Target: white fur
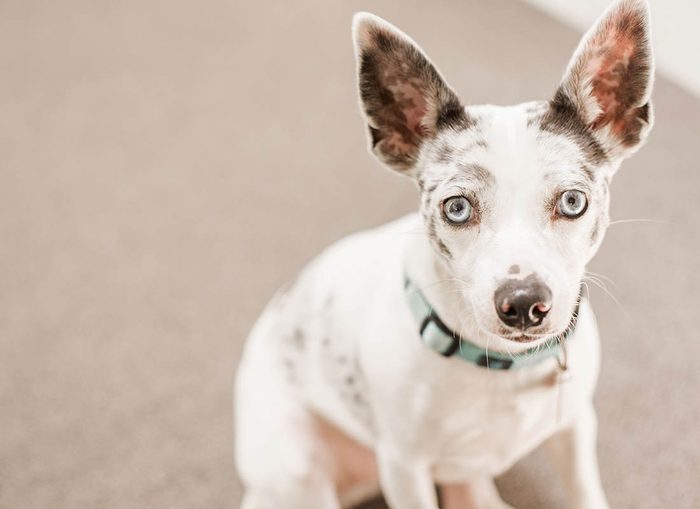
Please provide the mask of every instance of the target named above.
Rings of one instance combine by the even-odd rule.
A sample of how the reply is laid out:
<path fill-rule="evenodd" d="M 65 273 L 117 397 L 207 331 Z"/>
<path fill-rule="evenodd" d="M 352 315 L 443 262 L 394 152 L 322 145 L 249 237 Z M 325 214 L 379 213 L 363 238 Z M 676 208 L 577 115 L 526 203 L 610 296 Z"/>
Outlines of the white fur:
<path fill-rule="evenodd" d="M 508 107 L 482 106 L 465 109 L 479 128 L 441 132 L 422 147 L 415 166 L 404 172 L 421 183 L 421 212 L 377 229 L 353 235 L 333 245 L 313 261 L 292 284 L 273 299 L 250 333 L 236 381 L 236 465 L 246 489 L 242 509 L 338 509 L 367 486 L 379 484 L 392 509 L 438 509 L 434 484 L 445 486 L 445 507 L 451 509 L 508 507 L 500 498 L 492 480 L 533 449 L 546 442 L 570 491 L 573 508 L 606 509 L 607 505 L 599 477 L 595 450 L 596 420 L 592 399 L 599 368 L 599 339 L 592 310 L 584 298 L 574 334 L 567 342 L 569 382 L 555 383 L 560 364 L 553 357 L 532 367 L 504 371 L 485 369 L 456 358 L 444 358 L 421 343 L 415 318 L 410 312 L 403 284 L 406 274 L 419 286 L 444 322 L 463 337 L 488 349 L 516 353 L 537 345 L 567 328 L 587 263 L 598 249 L 608 220 L 607 181 L 620 164 L 621 156 L 599 163 L 596 170 L 605 176 L 596 184 L 581 182 L 581 166 L 586 157 L 574 139 L 541 130 L 529 121 L 537 103 Z M 516 343 L 504 336 L 492 300 L 497 284 L 506 277 L 523 278 L 536 272 L 552 291 L 552 309 L 529 343 Z M 456 229 L 436 218 L 438 203 L 454 195 L 477 195 L 483 211 L 477 226 Z M 583 187 L 589 198 L 589 211 L 576 221 L 554 220 L 550 200 L 566 189 Z M 359 44 L 370 44 L 367 23 L 402 38 L 401 31 L 366 13 L 354 21 Z M 494 182 L 489 186 L 464 176 L 461 170 L 466 164 L 488 169 Z M 436 219 L 434 232 L 452 255 L 440 253 L 426 233 L 430 218 Z M 461 155 L 440 160 L 434 156 L 445 143 Z M 621 0 L 624 9 L 644 4 L 636 0 Z M 600 236 L 591 237 L 596 224 L 600 224 Z M 513 265 L 519 265 L 519 274 L 508 274 Z"/>
<path fill-rule="evenodd" d="M 393 508 L 436 509 L 431 483 L 452 483 L 494 478 L 557 431 L 572 430 L 560 436 L 576 465 L 570 481 L 595 503 L 579 506 L 600 509 L 606 507 L 595 468 L 587 463 L 594 453 L 594 432 L 588 427 L 579 431 L 577 423 L 594 419 L 591 399 L 598 370 L 598 336 L 589 304 L 583 303 L 579 323 L 569 349 L 572 378 L 565 390 L 560 421 L 557 417 L 558 387 L 548 382 L 557 365 L 553 358 L 531 369 L 492 371 L 455 359 L 445 359 L 421 344 L 417 337 L 417 326 L 408 308 L 402 284 L 405 266 L 435 303 L 439 292 L 449 293 L 452 286 L 433 285 L 435 258 L 424 236 L 415 234 L 421 227 L 419 217 L 413 215 L 382 228 L 350 237 L 327 250 L 305 271 L 293 289 L 297 303 L 285 309 L 274 305 L 263 314 L 249 339 L 238 376 L 236 396 L 237 465 L 249 493 L 264 493 L 268 504 L 250 507 L 322 508 L 320 494 L 334 483 L 320 459 L 324 445 L 316 443 L 308 428 L 309 410 L 321 415 L 361 443 L 377 451 L 380 470 L 385 473 L 384 490 Z M 338 395 L 335 379 L 338 355 L 358 355 L 367 385 L 373 417 L 368 423 L 354 415 Z M 307 323 L 309 348 L 297 370 L 305 375 L 297 387 L 288 386 L 282 375 L 279 334 L 286 321 Z M 456 329 L 461 320 L 446 307 L 437 310 Z M 326 354 L 320 343 L 331 327 L 333 355 Z M 332 312 L 324 311 L 325 298 L 333 294 Z M 579 478 L 579 470 L 592 477 Z"/>

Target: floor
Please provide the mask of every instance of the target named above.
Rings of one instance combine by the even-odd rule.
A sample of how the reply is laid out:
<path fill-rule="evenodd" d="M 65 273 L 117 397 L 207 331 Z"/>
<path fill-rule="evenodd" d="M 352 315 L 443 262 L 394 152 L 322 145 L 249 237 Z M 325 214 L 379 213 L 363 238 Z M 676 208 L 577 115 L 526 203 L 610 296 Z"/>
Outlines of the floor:
<path fill-rule="evenodd" d="M 510 103 L 549 96 L 578 40 L 578 34 L 516 0 L 417 2 L 311 0 L 272 3 L 214 0 L 205 4 L 159 0 L 113 2 L 4 0 L 0 5 L 0 463 L 0 508 L 146 508 L 237 507 L 241 489 L 232 466 L 231 386 L 243 339 L 268 297 L 321 248 L 348 233 L 385 222 L 415 208 L 417 196 L 410 183 L 383 170 L 368 154 L 355 94 L 350 18 L 355 10 L 370 9 L 404 28 L 419 40 L 466 102 Z M 592 295 L 604 341 L 604 362 L 598 397 L 601 469 L 612 508 L 700 508 L 700 422 L 697 315 L 699 307 L 700 187 L 700 101 L 661 78 L 656 89 L 657 126 L 649 144 L 621 170 L 613 186 L 613 225 L 591 269 L 612 279 L 608 294 L 593 288 Z M 566 508 L 551 470 L 537 453 L 499 480 L 504 496 L 518 508 Z"/>

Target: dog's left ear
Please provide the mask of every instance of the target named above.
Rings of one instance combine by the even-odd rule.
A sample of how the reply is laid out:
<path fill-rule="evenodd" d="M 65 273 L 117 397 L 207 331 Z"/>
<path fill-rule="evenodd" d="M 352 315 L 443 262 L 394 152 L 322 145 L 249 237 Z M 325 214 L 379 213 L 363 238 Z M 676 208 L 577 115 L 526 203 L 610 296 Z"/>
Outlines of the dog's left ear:
<path fill-rule="evenodd" d="M 652 110 L 650 98 L 653 81 L 653 58 L 650 41 L 649 10 L 647 0 L 617 0 L 583 38 L 569 66 L 562 82 L 552 103 L 555 108 L 564 109 L 573 107 L 580 118 L 590 130 L 610 160 L 615 160 L 629 156 L 641 146 L 652 126 Z"/>
<path fill-rule="evenodd" d="M 437 133 L 440 129 L 466 126 L 467 118 L 463 107 L 457 97 L 444 81 L 437 70 L 417 45 L 406 35 L 389 23 L 369 13 L 357 13 L 353 20 L 353 31 L 358 69 L 358 80 L 361 104 L 369 125 L 371 149 L 378 158 L 392 168 L 406 174 L 412 175 L 423 143 Z"/>

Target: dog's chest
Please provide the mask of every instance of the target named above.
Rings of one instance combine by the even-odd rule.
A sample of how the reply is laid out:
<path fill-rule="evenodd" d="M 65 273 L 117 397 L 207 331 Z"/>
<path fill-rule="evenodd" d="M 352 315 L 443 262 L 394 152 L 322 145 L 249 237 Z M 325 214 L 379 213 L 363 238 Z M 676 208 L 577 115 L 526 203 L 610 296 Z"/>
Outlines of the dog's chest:
<path fill-rule="evenodd" d="M 444 482 L 456 481 L 468 475 L 488 474 L 495 475 L 504 471 L 552 434 L 565 421 L 570 419 L 572 402 L 562 399 L 570 392 L 570 387 L 559 387 L 548 375 L 522 388 L 505 390 L 478 384 L 463 388 L 457 397 L 436 399 L 431 405 L 421 431 L 422 436 L 428 437 L 424 446 L 435 458 L 435 479 Z"/>

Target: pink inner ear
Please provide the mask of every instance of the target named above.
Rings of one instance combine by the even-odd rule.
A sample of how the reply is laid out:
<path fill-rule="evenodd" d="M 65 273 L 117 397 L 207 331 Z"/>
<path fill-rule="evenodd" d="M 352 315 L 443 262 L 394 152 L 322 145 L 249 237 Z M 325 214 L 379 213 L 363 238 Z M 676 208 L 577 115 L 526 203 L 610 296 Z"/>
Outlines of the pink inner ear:
<path fill-rule="evenodd" d="M 403 75 L 392 74 L 389 70 L 384 74 L 383 84 L 392 96 L 383 106 L 381 115 L 385 124 L 384 136 L 381 143 L 383 151 L 396 157 L 403 158 L 414 158 L 421 140 L 428 132 L 423 122 L 428 111 L 428 105 L 423 92 L 418 84 L 414 82 L 415 78 Z"/>
<path fill-rule="evenodd" d="M 642 22 L 635 13 L 622 13 L 619 17 L 610 20 L 603 30 L 591 41 L 588 58 L 584 67 L 584 76 L 589 77 L 593 94 L 602 110 L 599 117 L 593 122 L 593 128 L 597 128 L 610 124 L 613 132 L 622 135 L 628 127 L 629 115 L 634 113 L 638 102 L 644 92 L 644 80 L 633 74 L 640 71 L 639 60 L 645 58 L 640 49 L 643 35 Z"/>
<path fill-rule="evenodd" d="M 416 84 L 412 83 L 411 79 L 393 79 L 391 83 L 387 83 L 387 87 L 393 95 L 396 108 L 405 116 L 406 122 L 406 126 L 411 132 L 420 137 L 425 135 L 425 127 L 423 121 L 427 113 L 428 107 L 424 94 Z"/>

